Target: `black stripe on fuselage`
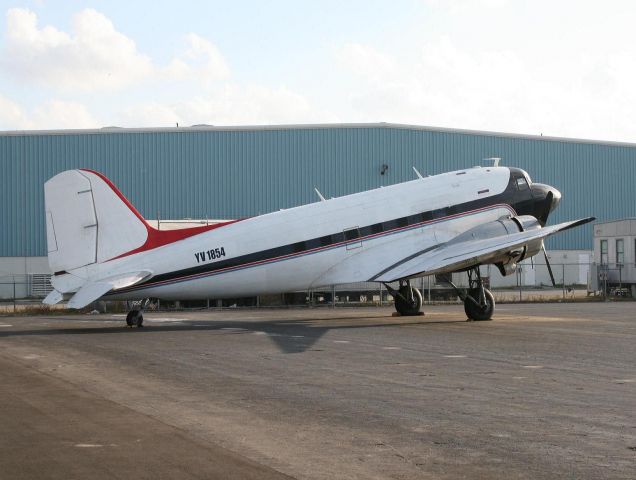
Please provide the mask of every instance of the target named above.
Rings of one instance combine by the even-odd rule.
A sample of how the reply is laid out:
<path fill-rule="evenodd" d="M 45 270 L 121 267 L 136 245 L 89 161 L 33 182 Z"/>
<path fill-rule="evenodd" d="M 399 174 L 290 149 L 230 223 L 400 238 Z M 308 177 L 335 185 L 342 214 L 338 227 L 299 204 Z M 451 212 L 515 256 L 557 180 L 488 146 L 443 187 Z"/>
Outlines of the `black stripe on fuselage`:
<path fill-rule="evenodd" d="M 113 292 L 109 294 L 118 294 L 164 284 L 189 277 L 205 276 L 223 270 L 233 271 L 233 269 L 283 258 L 293 258 L 310 252 L 323 250 L 356 242 L 362 241 L 434 221 L 467 213 L 487 207 L 506 204 L 514 209 L 516 193 L 516 184 L 511 180 L 505 191 L 500 194 L 447 207 L 397 218 L 345 231 L 341 231 L 331 234 L 264 250 L 243 255 L 229 259 L 157 275 L 139 284 Z"/>

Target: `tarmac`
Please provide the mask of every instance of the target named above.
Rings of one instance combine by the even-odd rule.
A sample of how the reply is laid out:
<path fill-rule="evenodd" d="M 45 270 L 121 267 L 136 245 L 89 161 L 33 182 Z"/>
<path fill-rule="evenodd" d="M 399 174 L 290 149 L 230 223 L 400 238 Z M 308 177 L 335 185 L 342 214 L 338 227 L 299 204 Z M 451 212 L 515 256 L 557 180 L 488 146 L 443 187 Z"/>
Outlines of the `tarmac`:
<path fill-rule="evenodd" d="M 217 479 L 333 479 L 632 479 L 636 478 L 636 319 L 634 302 L 499 305 L 492 322 L 467 322 L 461 305 L 428 306 L 425 317 L 393 317 L 391 308 L 281 309 L 146 313 L 144 329 L 124 328 L 124 315 L 82 315 L 0 316 L 0 479 L 150 478 Z"/>

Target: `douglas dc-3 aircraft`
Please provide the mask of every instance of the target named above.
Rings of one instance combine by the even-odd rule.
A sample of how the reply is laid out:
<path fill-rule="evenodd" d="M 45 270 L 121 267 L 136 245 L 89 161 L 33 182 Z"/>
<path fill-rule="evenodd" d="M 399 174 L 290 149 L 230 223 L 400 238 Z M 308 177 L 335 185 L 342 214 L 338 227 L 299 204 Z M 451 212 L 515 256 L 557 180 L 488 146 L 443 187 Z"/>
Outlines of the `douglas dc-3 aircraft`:
<path fill-rule="evenodd" d="M 426 177 L 386 187 L 322 201 L 249 218 L 200 227 L 163 231 L 152 228 L 117 188 L 101 173 L 84 169 L 64 171 L 45 182 L 45 193 L 48 257 L 54 290 L 43 302 L 51 305 L 67 299 L 70 308 L 81 308 L 100 298 L 118 300 L 231 298 L 306 289 L 365 280 L 384 283 L 395 300 L 395 309 L 402 315 L 418 315 L 422 304 L 421 292 L 410 285 L 410 279 L 437 273 L 467 272 L 470 286 L 466 292 L 451 285 L 463 300 L 467 316 L 474 320 L 491 320 L 495 305 L 493 296 L 482 284 L 479 265 L 495 264 L 503 275 L 513 274 L 519 261 L 545 251 L 542 241 L 552 234 L 593 221 L 593 217 L 546 227 L 548 217 L 562 199 L 558 189 L 532 181 L 522 169 L 494 166 L 468 169 Z M 127 325 L 143 326 L 143 307 L 128 312 Z M 388 284 L 399 281 L 397 290 Z"/>

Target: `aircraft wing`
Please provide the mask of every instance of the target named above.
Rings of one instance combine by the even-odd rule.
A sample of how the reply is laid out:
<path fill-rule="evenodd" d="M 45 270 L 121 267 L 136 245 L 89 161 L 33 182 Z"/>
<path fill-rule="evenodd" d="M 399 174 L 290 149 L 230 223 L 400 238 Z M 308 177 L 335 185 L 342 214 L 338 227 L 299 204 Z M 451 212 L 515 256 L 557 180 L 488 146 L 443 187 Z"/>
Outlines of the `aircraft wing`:
<path fill-rule="evenodd" d="M 583 219 L 567 222 L 539 229 L 477 240 L 470 240 L 459 243 L 446 243 L 421 251 L 402 260 L 385 269 L 369 280 L 383 282 L 388 282 L 425 275 L 444 272 L 450 272 L 477 265 L 491 263 L 501 256 L 519 249 L 529 242 L 543 239 L 556 233 L 585 224 L 595 219 L 591 217 Z"/>

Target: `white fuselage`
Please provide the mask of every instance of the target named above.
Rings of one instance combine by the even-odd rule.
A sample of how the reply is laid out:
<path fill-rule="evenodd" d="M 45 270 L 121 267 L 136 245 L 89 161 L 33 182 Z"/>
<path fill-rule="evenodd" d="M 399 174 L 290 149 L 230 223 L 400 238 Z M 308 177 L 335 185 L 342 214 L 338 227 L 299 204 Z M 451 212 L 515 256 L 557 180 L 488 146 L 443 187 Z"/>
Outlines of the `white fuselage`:
<path fill-rule="evenodd" d="M 86 277 L 101 278 L 131 271 L 148 270 L 153 276 L 143 284 L 109 294 L 110 299 L 156 298 L 167 299 L 199 299 L 237 297 L 306 289 L 330 285 L 369 280 L 387 265 L 427 248 L 444 243 L 475 226 L 515 214 L 511 206 L 492 199 L 489 205 L 433 219 L 385 226 L 381 231 L 363 233 L 356 239 L 356 229 L 495 196 L 505 190 L 510 178 L 509 169 L 500 168 L 474 168 L 459 172 L 452 172 L 279 211 L 243 220 L 160 247 L 109 261 L 84 267 Z M 319 242 L 321 237 L 341 234 L 350 231 L 339 243 Z"/>

